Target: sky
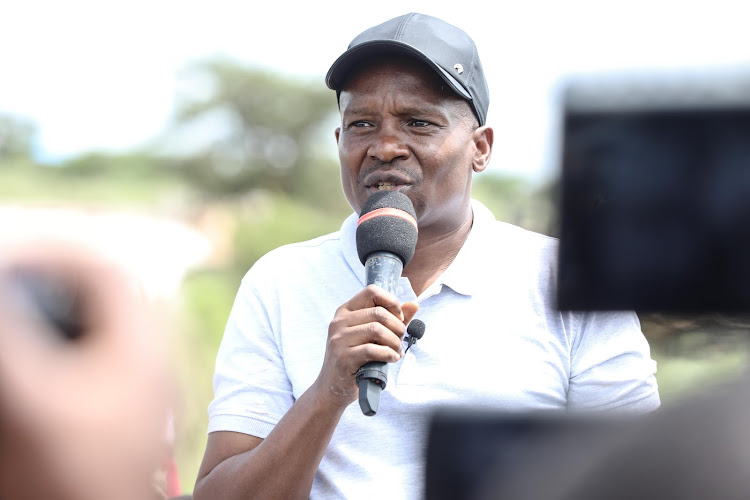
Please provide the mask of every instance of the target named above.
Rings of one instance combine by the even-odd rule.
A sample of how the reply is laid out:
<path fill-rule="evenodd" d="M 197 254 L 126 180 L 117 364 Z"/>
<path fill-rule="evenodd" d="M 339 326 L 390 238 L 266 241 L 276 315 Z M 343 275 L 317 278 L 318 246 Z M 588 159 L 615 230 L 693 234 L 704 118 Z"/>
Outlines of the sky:
<path fill-rule="evenodd" d="M 599 0 L 433 1 L 381 0 L 377 2 L 321 1 L 299 2 L 289 1 L 91 0 L 4 0 L 0 7 L 0 111 L 31 119 L 38 129 L 37 157 L 53 163 L 87 151 L 123 151 L 154 141 L 167 127 L 189 63 L 215 55 L 229 56 L 242 63 L 278 71 L 287 75 L 322 82 L 327 69 L 354 36 L 368 27 L 412 10 L 440 17 L 467 31 L 477 44 L 490 88 L 488 122 L 496 131 L 491 169 L 533 180 L 543 179 L 555 173 L 559 138 L 559 91 L 569 75 L 584 72 L 750 64 L 750 46 L 747 42 L 748 1 Z"/>

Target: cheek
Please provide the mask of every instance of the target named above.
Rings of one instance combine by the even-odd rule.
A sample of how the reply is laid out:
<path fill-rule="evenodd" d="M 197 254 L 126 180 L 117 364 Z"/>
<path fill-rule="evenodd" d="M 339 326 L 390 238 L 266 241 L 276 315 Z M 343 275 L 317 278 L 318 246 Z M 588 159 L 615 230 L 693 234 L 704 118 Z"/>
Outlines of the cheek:
<path fill-rule="evenodd" d="M 351 208 L 358 213 L 361 209 L 361 203 L 358 197 L 357 180 L 358 170 L 355 166 L 356 164 L 345 152 L 340 146 L 339 148 L 340 176 L 343 192 Z"/>
<path fill-rule="evenodd" d="M 342 168 L 341 177 L 341 181 L 343 192 L 348 203 L 355 212 L 359 213 L 362 205 L 357 196 L 356 183 L 350 175 L 348 175 Z"/>
<path fill-rule="evenodd" d="M 458 147 L 455 145 L 448 145 L 438 151 L 434 158 L 438 159 L 430 174 L 434 182 L 433 189 L 438 193 L 449 194 L 462 187 L 471 180 L 472 170 L 472 161 L 466 147 Z"/>
<path fill-rule="evenodd" d="M 340 165 L 342 173 L 342 178 L 346 177 L 356 180 L 361 162 L 361 152 L 351 144 L 351 141 L 347 141 L 342 138 L 338 143 L 338 153 Z"/>
<path fill-rule="evenodd" d="M 455 210 L 464 204 L 470 190 L 472 175 L 472 168 L 470 160 L 466 160 L 466 154 L 455 154 L 451 156 L 443 156 L 442 161 L 434 166 L 429 173 L 425 171 L 425 189 L 422 194 L 426 200 L 431 200 L 436 209 L 447 211 Z"/>

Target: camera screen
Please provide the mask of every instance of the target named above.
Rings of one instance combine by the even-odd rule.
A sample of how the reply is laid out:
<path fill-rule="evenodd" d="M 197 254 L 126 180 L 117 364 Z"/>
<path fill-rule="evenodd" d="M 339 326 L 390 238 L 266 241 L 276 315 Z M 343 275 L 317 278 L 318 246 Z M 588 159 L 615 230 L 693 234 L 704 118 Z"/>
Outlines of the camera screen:
<path fill-rule="evenodd" d="M 714 311 L 735 311 L 750 307 L 750 108 L 712 108 L 703 106 L 692 109 L 568 110 L 564 118 L 562 163 L 560 185 L 560 255 L 558 293 L 558 306 L 565 310 Z"/>

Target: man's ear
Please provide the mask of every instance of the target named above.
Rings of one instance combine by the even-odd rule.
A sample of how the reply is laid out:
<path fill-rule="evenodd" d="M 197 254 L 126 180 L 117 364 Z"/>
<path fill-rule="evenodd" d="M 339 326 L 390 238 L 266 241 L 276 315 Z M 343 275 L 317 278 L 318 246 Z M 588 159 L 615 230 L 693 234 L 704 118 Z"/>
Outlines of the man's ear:
<path fill-rule="evenodd" d="M 483 126 L 476 129 L 473 133 L 473 141 L 475 145 L 475 155 L 472 163 L 473 171 L 479 173 L 486 169 L 489 163 L 491 155 L 494 136 L 494 132 L 492 128 L 488 126 Z"/>

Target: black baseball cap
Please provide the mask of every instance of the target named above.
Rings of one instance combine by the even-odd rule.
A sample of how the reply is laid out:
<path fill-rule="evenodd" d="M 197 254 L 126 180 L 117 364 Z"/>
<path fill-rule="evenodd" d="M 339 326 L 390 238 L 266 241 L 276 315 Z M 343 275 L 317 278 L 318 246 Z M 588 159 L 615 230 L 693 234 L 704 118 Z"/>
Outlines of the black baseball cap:
<path fill-rule="evenodd" d="M 424 62 L 439 74 L 459 96 L 469 101 L 479 122 L 480 126 L 485 124 L 489 101 L 489 91 L 476 46 L 471 38 L 462 30 L 438 18 L 418 13 L 410 13 L 390 20 L 366 30 L 353 39 L 348 48 L 331 66 L 326 77 L 326 85 L 339 94 L 348 74 L 354 65 L 368 58 L 390 52 L 397 52 L 412 56 Z"/>

